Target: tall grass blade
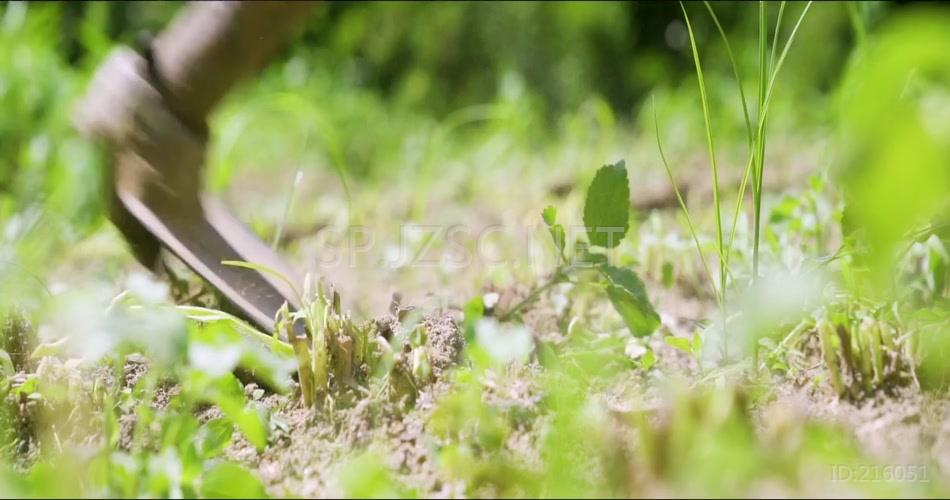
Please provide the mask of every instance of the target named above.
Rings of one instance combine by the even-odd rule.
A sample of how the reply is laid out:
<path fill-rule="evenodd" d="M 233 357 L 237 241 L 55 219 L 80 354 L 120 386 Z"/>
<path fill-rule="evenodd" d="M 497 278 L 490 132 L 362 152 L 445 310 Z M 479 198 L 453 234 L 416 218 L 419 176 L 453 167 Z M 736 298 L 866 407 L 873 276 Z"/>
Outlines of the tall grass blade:
<path fill-rule="evenodd" d="M 716 287 L 715 282 L 702 249 L 694 223 L 674 177 L 669 163 L 663 149 L 659 129 L 655 103 L 655 98 L 653 101 L 653 110 L 656 138 L 660 157 L 668 176 L 678 202 L 687 222 L 688 229 L 693 240 L 700 257 L 701 262 L 714 294 L 718 301 L 719 293 Z"/>
<path fill-rule="evenodd" d="M 739 91 L 747 133 L 747 137 L 749 148 L 749 159 L 744 169 L 733 214 L 733 223 L 725 253 L 725 262 L 728 269 L 737 229 L 739 216 L 752 170 L 753 164 L 753 153 L 755 145 L 754 127 L 752 125 L 742 79 L 728 38 L 714 10 L 708 1 L 703 1 L 725 45 Z"/>
<path fill-rule="evenodd" d="M 765 28 L 765 12 L 764 3 L 760 3 L 760 102 L 756 138 L 758 142 L 756 150 L 755 166 L 754 209 L 753 264 L 753 280 L 757 279 L 759 264 L 759 249 L 761 222 L 761 208 L 764 171 L 765 143 L 765 130 L 768 108 L 772 98 L 775 81 L 782 67 L 793 42 L 804 19 L 813 2 L 809 1 L 805 6 L 799 16 L 768 79 L 766 85 L 764 78 L 767 71 L 765 64 L 764 46 Z"/>
<path fill-rule="evenodd" d="M 748 138 L 751 147 L 754 129 L 751 120 L 743 85 L 743 80 L 740 74 L 738 64 L 737 64 L 728 38 L 712 6 L 708 1 L 703 1 L 726 47 L 727 53 L 739 91 Z"/>
<path fill-rule="evenodd" d="M 685 6 L 681 2 L 680 4 L 685 20 L 690 40 L 691 49 L 697 76 L 704 118 L 707 146 L 713 177 L 713 201 L 716 212 L 718 253 L 720 260 L 720 279 L 724 284 L 725 276 L 723 246 L 723 238 L 719 182 L 718 164 L 715 152 L 715 145 L 712 135 L 711 114 L 710 114 L 704 76 L 702 69 L 695 37 Z"/>
<path fill-rule="evenodd" d="M 272 243 L 272 249 L 276 250 L 281 238 L 288 218 L 292 208 L 296 193 L 303 178 L 303 170 L 297 170 L 289 195 L 283 211 L 282 216 L 278 224 Z"/>
<path fill-rule="evenodd" d="M 702 105 L 705 126 L 706 138 L 713 179 L 713 203 L 715 212 L 718 256 L 719 260 L 719 290 L 718 299 L 723 331 L 723 356 L 728 357 L 728 352 L 725 329 L 726 317 L 725 305 L 727 278 L 727 270 L 724 249 L 724 236 L 722 224 L 722 215 L 720 198 L 719 175 L 711 122 L 708 99 L 705 86 L 705 80 L 699 56 L 695 35 L 684 4 L 680 1 L 680 6 L 683 13 L 689 37 L 692 54 L 696 71 Z"/>
<path fill-rule="evenodd" d="M 753 154 L 753 223 L 754 227 L 753 244 L 753 259 L 752 278 L 753 282 L 757 279 L 759 264 L 759 248 L 760 232 L 762 175 L 764 151 L 764 143 L 762 139 L 765 111 L 765 102 L 768 68 L 766 60 L 767 29 L 766 18 L 766 2 L 759 0 L 759 42 L 758 46 L 759 72 L 757 108 L 757 126 L 755 136 L 755 142 Z"/>

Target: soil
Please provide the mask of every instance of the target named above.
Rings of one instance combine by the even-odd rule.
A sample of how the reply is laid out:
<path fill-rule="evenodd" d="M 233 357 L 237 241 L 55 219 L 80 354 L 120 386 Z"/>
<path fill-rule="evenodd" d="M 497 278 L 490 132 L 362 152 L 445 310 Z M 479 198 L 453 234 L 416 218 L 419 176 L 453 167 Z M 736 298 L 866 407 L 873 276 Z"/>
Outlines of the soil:
<path fill-rule="evenodd" d="M 279 496 L 336 497 L 343 493 L 334 480 L 343 464 L 359 450 L 369 449 L 385 457 L 385 464 L 398 475 L 400 481 L 426 497 L 457 497 L 466 494 L 461 485 L 452 483 L 441 473 L 436 459 L 437 441 L 427 430 L 427 422 L 437 404 L 450 388 L 446 378 L 463 342 L 451 315 L 429 317 L 426 321 L 437 333 L 429 345 L 445 355 L 432 357 L 436 381 L 420 390 L 415 406 L 406 410 L 398 403 L 382 399 L 365 398 L 350 407 L 318 410 L 306 409 L 292 396 L 266 395 L 257 402 L 271 411 L 277 430 L 271 444 L 262 453 L 238 436 L 227 454 L 257 471 L 271 494 Z M 827 385 L 802 385 L 791 380 L 777 380 L 768 397 L 751 411 L 763 437 L 780 432 L 785 422 L 821 421 L 851 433 L 864 454 L 888 464 L 934 464 L 927 472 L 940 480 L 950 477 L 950 407 L 946 395 L 924 394 L 912 387 L 854 402 L 838 399 Z M 505 449 L 529 463 L 539 463 L 537 443 L 546 422 L 539 406 L 543 395 L 535 382 L 543 369 L 534 362 L 519 368 L 518 376 L 484 380 L 483 401 L 499 408 L 517 407 L 531 419 L 505 440 Z M 654 384 L 635 371 L 594 396 L 618 416 L 644 410 L 663 413 L 665 399 Z M 686 373 L 695 381 L 698 370 L 694 360 L 672 348 L 657 335 L 649 341 L 659 357 L 658 370 L 662 373 Z M 553 319 L 549 303 L 531 308 L 525 318 L 536 327 Z M 689 318 L 667 318 L 674 326 L 693 323 Z M 792 493 L 763 486 L 771 495 Z M 257 388 L 248 386 L 248 395 Z M 657 492 L 666 491 L 659 484 Z"/>

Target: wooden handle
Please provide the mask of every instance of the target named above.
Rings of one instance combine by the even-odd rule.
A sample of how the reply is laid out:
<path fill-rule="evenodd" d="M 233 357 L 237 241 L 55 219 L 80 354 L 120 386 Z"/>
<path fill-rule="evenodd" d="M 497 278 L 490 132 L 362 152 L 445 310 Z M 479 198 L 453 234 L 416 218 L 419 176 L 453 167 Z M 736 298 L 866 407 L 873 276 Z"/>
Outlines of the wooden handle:
<path fill-rule="evenodd" d="M 162 91 L 172 110 L 194 130 L 204 132 L 206 116 L 235 84 L 258 71 L 284 47 L 305 23 L 316 2 L 252 1 L 236 2 L 197 2 L 189 4 L 183 11 L 156 39 L 151 48 L 155 72 Z"/>

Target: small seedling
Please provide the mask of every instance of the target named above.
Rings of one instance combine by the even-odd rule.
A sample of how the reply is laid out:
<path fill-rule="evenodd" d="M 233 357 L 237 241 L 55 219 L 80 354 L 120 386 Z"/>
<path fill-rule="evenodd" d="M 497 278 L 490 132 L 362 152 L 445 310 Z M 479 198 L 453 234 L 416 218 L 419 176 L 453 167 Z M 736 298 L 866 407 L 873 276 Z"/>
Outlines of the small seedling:
<path fill-rule="evenodd" d="M 594 249 L 599 248 L 606 250 L 618 247 L 629 229 L 629 186 L 625 162 L 621 161 L 615 164 L 602 166 L 598 171 L 587 192 L 584 210 L 584 222 L 587 241 L 579 240 L 575 242 L 570 259 L 567 253 L 566 233 L 562 224 L 558 223 L 556 207 L 549 206 L 542 211 L 542 218 L 551 236 L 558 253 L 558 264 L 548 281 L 534 290 L 524 299 L 501 316 L 502 320 L 510 319 L 524 307 L 535 300 L 545 291 L 557 284 L 571 281 L 582 271 L 595 270 L 595 283 L 600 285 L 632 334 L 639 337 L 647 336 L 657 329 L 661 321 L 650 301 L 643 283 L 637 274 L 630 269 L 612 265 L 606 253 Z"/>
<path fill-rule="evenodd" d="M 669 336 L 664 338 L 664 341 L 670 346 L 677 350 L 686 354 L 692 358 L 698 361 L 702 351 L 702 335 L 695 333 L 691 338 L 687 337 Z"/>

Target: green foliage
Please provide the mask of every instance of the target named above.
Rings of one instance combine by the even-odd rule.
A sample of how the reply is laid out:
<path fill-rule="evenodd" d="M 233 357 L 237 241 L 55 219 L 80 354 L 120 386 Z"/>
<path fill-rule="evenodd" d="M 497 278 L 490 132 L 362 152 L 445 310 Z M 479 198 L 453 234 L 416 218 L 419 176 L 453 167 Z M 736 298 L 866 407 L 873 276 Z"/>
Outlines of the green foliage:
<path fill-rule="evenodd" d="M 868 245 L 865 260 L 874 269 L 876 279 L 885 280 L 891 273 L 895 251 L 908 234 L 937 217 L 946 220 L 946 187 L 950 185 L 950 143 L 947 139 L 946 105 L 950 78 L 950 55 L 940 48 L 950 42 L 949 19 L 944 12 L 921 11 L 894 18 L 851 67 L 843 88 L 841 105 L 843 133 L 840 173 L 845 190 L 847 204 L 845 216 L 846 229 L 858 235 Z"/>
<path fill-rule="evenodd" d="M 930 307 L 914 311 L 909 321 L 911 327 L 916 333 L 912 340 L 916 363 L 916 375 L 922 388 L 931 391 L 943 391 L 950 386 L 950 365 L 946 362 L 950 354 L 950 315 L 946 307 Z"/>
<path fill-rule="evenodd" d="M 685 337 L 666 336 L 663 340 L 670 346 L 696 359 L 698 359 L 702 351 L 702 336 L 698 333 L 693 335 L 692 339 Z"/>
<path fill-rule="evenodd" d="M 210 466 L 203 473 L 201 477 L 200 495 L 206 498 L 267 498 L 266 492 L 260 480 L 246 469 L 233 463 L 221 462 Z"/>
<path fill-rule="evenodd" d="M 5 388 L 4 412 L 9 401 L 32 401 L 31 407 L 49 420 L 48 425 L 15 439 L 42 450 L 42 456 L 29 466 L 23 481 L 24 491 L 36 495 L 261 497 L 266 495 L 260 481 L 244 467 L 224 459 L 236 431 L 261 451 L 269 444 L 269 425 L 265 410 L 245 401 L 244 386 L 232 372 L 245 370 L 276 388 L 287 387 L 291 365 L 277 353 L 267 350 L 257 337 L 246 335 L 252 328 L 228 315 L 213 315 L 199 308 L 180 309 L 167 305 L 153 288 L 140 284 L 102 306 L 78 293 L 52 302 L 44 314 L 62 323 L 50 324 L 65 337 L 40 344 L 16 375 L 4 376 Z M 86 451 L 59 445 L 71 428 L 85 435 Z M 199 422 L 197 414 L 211 405 L 218 409 L 218 416 Z M 17 419 L 38 417 L 23 414 L 24 408 L 16 404 L 12 409 Z M 150 358 L 147 366 L 141 361 L 129 361 L 146 351 Z M 51 482 L 50 470 L 57 470 L 57 478 Z M 169 384 L 174 384 L 177 390 L 169 392 Z M 55 484 L 69 486 L 58 490 Z"/>
<path fill-rule="evenodd" d="M 341 487 L 347 498 L 371 498 L 375 499 L 394 498 L 417 498 L 414 492 L 402 486 L 396 479 L 378 456 L 369 451 L 360 455 L 344 464 L 338 478 Z"/>

